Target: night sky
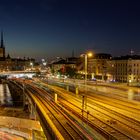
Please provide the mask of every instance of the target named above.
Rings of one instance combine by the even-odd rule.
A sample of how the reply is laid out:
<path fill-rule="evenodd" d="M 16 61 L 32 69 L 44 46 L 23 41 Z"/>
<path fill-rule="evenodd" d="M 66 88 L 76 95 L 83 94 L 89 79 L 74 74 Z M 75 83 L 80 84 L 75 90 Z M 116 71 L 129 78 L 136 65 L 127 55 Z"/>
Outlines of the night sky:
<path fill-rule="evenodd" d="M 133 49 L 136 54 L 140 54 L 140 2 L 133 0 L 129 1 L 129 0 L 87 0 L 0 0 L 0 29 L 3 30 L 6 49 L 6 53 L 10 53 L 11 57 L 23 57 L 46 58 L 50 58 L 58 56 L 64 57 L 72 55 L 73 48 L 76 56 L 78 56 L 88 50 L 92 50 L 97 53 L 109 53 L 113 55 L 113 56 L 129 54 L 130 50 Z"/>

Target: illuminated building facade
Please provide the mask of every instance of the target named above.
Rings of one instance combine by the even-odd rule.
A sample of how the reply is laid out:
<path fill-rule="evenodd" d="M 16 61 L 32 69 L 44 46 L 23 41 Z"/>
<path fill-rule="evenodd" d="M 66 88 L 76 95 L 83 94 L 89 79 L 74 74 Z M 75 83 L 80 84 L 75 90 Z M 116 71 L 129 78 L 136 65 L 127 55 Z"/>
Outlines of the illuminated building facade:
<path fill-rule="evenodd" d="M 109 78 L 108 71 L 108 60 L 110 60 L 112 58 L 110 54 L 100 53 L 96 53 L 98 54 L 93 54 L 93 57 L 87 59 L 87 70 L 88 78 L 94 79 L 92 78 L 94 78 L 102 80 L 107 80 Z M 81 62 L 82 62 L 78 69 L 79 73 L 84 74 L 85 71 L 84 67 L 84 58 L 80 58 L 83 59 Z"/>
<path fill-rule="evenodd" d="M 140 56 L 138 55 L 126 55 L 128 56 L 124 56 L 113 58 L 111 62 L 112 63 L 112 67 L 113 71 L 112 70 L 113 79 L 120 82 L 136 83 L 139 83 L 140 81 Z"/>

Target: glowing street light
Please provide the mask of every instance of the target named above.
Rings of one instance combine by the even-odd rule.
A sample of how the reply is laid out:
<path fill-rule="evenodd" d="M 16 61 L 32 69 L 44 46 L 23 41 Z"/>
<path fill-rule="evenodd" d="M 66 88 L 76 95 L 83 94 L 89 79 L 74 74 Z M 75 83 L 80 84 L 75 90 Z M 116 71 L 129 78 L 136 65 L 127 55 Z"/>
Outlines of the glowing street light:
<path fill-rule="evenodd" d="M 87 63 L 87 59 L 88 57 L 92 57 L 93 55 L 93 53 L 91 52 L 86 53 L 81 55 L 85 57 L 85 84 L 86 86 L 87 78 L 87 67 L 88 67 Z"/>
<path fill-rule="evenodd" d="M 33 69 L 33 62 L 30 62 L 31 69 Z"/>
<path fill-rule="evenodd" d="M 94 55 L 92 54 L 94 53 L 90 52 L 86 54 L 89 56 L 87 57 L 92 57 Z"/>

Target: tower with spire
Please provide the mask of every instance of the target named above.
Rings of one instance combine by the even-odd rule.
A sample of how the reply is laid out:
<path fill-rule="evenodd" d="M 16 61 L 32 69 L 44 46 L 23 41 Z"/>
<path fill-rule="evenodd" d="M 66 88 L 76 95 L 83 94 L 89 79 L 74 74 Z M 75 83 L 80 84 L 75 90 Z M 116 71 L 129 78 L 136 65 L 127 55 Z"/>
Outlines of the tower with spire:
<path fill-rule="evenodd" d="M 1 31 L 1 36 L 0 49 L 0 59 L 5 59 L 5 48 L 3 38 L 3 31 Z"/>
<path fill-rule="evenodd" d="M 72 57 L 76 56 L 75 55 L 74 52 L 74 48 L 72 51 Z"/>

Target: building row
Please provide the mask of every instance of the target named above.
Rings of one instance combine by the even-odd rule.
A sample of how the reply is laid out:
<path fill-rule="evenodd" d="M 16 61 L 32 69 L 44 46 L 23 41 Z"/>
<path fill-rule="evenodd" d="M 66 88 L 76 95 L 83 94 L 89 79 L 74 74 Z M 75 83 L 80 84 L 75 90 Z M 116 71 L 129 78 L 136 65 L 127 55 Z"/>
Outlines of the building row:
<path fill-rule="evenodd" d="M 68 58 L 58 58 L 54 60 L 49 64 L 51 73 L 56 74 L 60 73 L 63 74 L 68 74 L 68 72 L 71 76 L 74 75 L 79 76 L 74 78 L 84 78 L 85 74 L 87 74 L 89 80 L 90 79 L 94 79 L 103 80 L 114 81 L 132 83 L 140 83 L 140 55 L 133 55 L 131 52 L 131 55 L 122 56 L 118 57 L 113 57 L 109 54 L 101 53 L 96 53 L 98 54 L 94 54 L 91 58 L 87 58 L 86 69 L 85 71 L 85 57 L 77 57 L 79 58 L 73 56 Z M 27 70 L 33 70 L 35 67 L 35 59 L 29 58 L 22 58 L 24 59 L 18 58 L 11 58 L 9 54 L 6 57 L 6 54 L 3 37 L 3 32 L 1 32 L 0 53 L 0 72 L 8 71 Z M 46 63 L 43 59 L 43 68 L 46 67 Z M 39 65 L 38 64 L 35 68 L 40 69 Z"/>
<path fill-rule="evenodd" d="M 110 61 L 112 65 L 112 73 L 111 73 L 114 80 L 122 82 L 135 83 L 140 83 L 140 55 L 125 55 L 127 56 L 116 57 L 114 58 Z"/>
<path fill-rule="evenodd" d="M 94 54 L 93 57 L 87 59 L 87 74 L 89 79 L 94 79 L 103 80 L 114 81 L 132 83 L 140 83 L 140 55 L 129 55 L 117 57 L 113 57 L 109 54 L 101 53 L 97 53 L 99 54 Z M 60 58 L 55 60 L 57 61 L 53 61 L 50 65 L 53 70 L 54 73 L 57 73 L 60 69 L 64 71 L 67 68 L 65 67 L 70 67 L 74 69 L 76 69 L 76 73 L 79 74 L 84 78 L 85 72 L 85 58 L 83 57 L 75 58 L 77 57 L 71 57 L 69 58 L 64 59 Z"/>

